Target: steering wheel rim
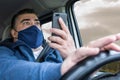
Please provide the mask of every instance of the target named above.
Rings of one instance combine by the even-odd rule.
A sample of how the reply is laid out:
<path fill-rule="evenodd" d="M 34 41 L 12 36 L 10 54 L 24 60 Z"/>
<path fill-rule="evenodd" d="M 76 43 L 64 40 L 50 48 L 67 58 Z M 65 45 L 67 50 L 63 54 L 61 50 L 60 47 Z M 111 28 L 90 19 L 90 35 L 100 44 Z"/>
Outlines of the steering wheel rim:
<path fill-rule="evenodd" d="M 120 52 L 110 51 L 103 51 L 105 52 L 100 52 L 98 55 L 92 56 L 89 57 L 82 61 L 81 61 L 73 67 L 66 73 L 62 76 L 60 80 L 86 80 L 91 74 L 104 65 L 111 62 L 118 61 L 120 60 Z"/>

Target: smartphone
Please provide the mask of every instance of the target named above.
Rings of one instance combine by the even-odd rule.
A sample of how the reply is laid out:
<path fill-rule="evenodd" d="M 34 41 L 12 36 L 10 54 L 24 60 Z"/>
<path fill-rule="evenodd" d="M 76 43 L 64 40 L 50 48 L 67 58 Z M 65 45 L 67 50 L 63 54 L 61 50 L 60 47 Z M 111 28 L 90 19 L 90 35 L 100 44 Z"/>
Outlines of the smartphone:
<path fill-rule="evenodd" d="M 53 13 L 52 24 L 52 28 L 62 29 L 59 23 L 59 18 L 61 17 L 66 25 L 67 25 L 67 14 L 65 13 Z M 54 36 L 59 36 L 53 33 L 51 34 Z"/>

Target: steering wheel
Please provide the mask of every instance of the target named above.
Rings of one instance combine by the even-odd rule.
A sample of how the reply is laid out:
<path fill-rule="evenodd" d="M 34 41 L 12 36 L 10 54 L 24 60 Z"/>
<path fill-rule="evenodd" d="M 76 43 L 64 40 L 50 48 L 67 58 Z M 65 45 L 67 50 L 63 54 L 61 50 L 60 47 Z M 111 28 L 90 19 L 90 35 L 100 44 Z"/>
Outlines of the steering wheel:
<path fill-rule="evenodd" d="M 72 68 L 66 73 L 62 76 L 60 80 L 88 80 L 91 75 L 97 70 L 104 65 L 111 62 L 118 61 L 120 60 L 120 52 L 110 51 L 103 51 L 105 52 L 101 52 L 97 55 L 89 57 L 82 61 L 81 61 Z"/>

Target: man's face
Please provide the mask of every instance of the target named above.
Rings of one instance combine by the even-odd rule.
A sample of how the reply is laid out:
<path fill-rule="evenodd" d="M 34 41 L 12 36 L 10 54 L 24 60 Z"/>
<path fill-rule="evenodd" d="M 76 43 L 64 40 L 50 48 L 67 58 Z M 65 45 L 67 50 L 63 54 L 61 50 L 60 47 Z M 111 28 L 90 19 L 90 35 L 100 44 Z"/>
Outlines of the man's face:
<path fill-rule="evenodd" d="M 30 14 L 26 13 L 26 14 L 19 15 L 16 20 L 15 23 L 15 29 L 13 29 L 11 30 L 11 34 L 15 42 L 18 38 L 18 32 L 27 28 L 33 25 L 36 25 L 40 30 L 41 28 L 40 27 L 40 23 L 37 16 L 35 14 L 29 13 Z"/>
<path fill-rule="evenodd" d="M 19 18 L 16 19 L 15 26 L 17 31 L 20 31 L 25 29 L 33 25 L 36 25 L 40 30 L 40 23 L 37 16 L 35 14 L 29 13 L 30 14 L 27 13 L 25 14 L 23 14 L 17 17 Z"/>

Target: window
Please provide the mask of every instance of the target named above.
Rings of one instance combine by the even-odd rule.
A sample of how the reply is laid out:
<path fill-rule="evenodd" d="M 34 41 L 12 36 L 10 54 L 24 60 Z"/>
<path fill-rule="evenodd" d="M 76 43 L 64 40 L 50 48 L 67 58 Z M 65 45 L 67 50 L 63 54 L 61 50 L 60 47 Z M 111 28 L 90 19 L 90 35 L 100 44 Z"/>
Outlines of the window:
<path fill-rule="evenodd" d="M 86 45 L 88 42 L 96 39 L 107 35 L 111 35 L 117 33 L 119 33 L 120 31 L 120 0 L 81 0 L 77 2 L 76 2 L 74 6 L 75 15 L 77 20 L 81 35 L 82 39 L 83 45 Z M 120 62 L 115 62 L 104 66 L 102 69 L 102 71 L 107 71 L 114 72 L 119 70 L 120 68 Z M 120 44 L 120 42 L 117 42 L 117 44 Z"/>
<path fill-rule="evenodd" d="M 119 23 L 120 19 L 120 0 L 81 0 L 77 2 L 74 6 L 75 6 L 74 11 L 75 9 L 75 13 L 77 20 L 80 30 L 82 38 L 83 44 L 87 44 L 89 41 L 94 40 L 96 39 L 104 36 L 113 34 L 118 33 L 120 32 L 120 21 Z"/>
<path fill-rule="evenodd" d="M 52 24 L 51 26 L 52 22 L 50 22 L 43 24 L 42 27 L 43 34 L 46 41 L 49 42 L 48 37 L 51 36 L 51 32 L 49 30 L 52 26 Z"/>

